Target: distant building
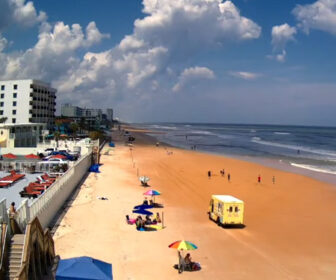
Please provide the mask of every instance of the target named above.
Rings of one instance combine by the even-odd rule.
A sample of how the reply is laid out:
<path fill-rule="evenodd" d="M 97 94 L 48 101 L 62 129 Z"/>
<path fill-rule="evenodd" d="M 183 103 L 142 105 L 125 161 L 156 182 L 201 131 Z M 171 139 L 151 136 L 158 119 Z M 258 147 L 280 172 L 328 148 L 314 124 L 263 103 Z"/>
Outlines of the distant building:
<path fill-rule="evenodd" d="M 46 127 L 46 124 L 36 123 L 35 124 L 29 123 L 31 124 L 0 124 L 0 147 L 5 148 L 29 147 L 36 147 L 39 142 L 42 142 L 43 138 L 43 132 Z"/>
<path fill-rule="evenodd" d="M 7 118 L 5 124 L 17 124 L 40 123 L 45 123 L 48 129 L 53 128 L 55 119 L 56 93 L 56 89 L 50 87 L 50 84 L 41 81 L 30 79 L 24 80 L 16 80 L 0 81 L 0 118 Z"/>
<path fill-rule="evenodd" d="M 61 107 L 61 113 L 62 117 L 65 117 L 73 119 L 74 121 L 78 123 L 82 123 L 84 122 L 87 127 L 90 128 L 100 128 L 103 123 L 105 126 L 106 120 L 112 123 L 113 117 L 113 109 L 107 109 L 105 114 L 104 115 L 102 109 L 83 108 L 69 104 L 63 104 Z"/>
<path fill-rule="evenodd" d="M 112 122 L 113 120 L 113 109 L 106 109 L 106 112 L 107 120 Z"/>
<path fill-rule="evenodd" d="M 83 109 L 79 107 L 71 105 L 72 104 L 63 104 L 61 107 L 61 115 L 67 117 L 74 118 L 78 117 L 79 118 L 83 116 Z"/>

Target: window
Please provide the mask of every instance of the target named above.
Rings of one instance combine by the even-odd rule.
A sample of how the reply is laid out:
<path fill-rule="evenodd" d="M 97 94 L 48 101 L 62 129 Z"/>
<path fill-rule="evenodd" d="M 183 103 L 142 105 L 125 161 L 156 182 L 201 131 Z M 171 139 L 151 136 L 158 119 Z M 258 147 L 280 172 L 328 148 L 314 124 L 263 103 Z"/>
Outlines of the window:
<path fill-rule="evenodd" d="M 235 212 L 239 212 L 239 209 L 236 205 L 235 210 Z"/>
<path fill-rule="evenodd" d="M 12 114 L 15 115 L 16 115 L 16 110 L 12 110 Z"/>
<path fill-rule="evenodd" d="M 13 106 L 16 106 L 17 104 L 17 102 L 15 101 L 13 101 Z"/>
<path fill-rule="evenodd" d="M 17 98 L 17 93 L 13 93 L 13 98 Z"/>
<path fill-rule="evenodd" d="M 233 211 L 233 207 L 231 205 L 228 211 L 231 212 Z"/>
<path fill-rule="evenodd" d="M 4 106 L 4 102 L 0 102 L 0 107 L 3 107 Z"/>
<path fill-rule="evenodd" d="M 1 93 L 0 98 L 4 98 L 4 96 L 6 95 L 2 94 Z"/>
<path fill-rule="evenodd" d="M 16 123 L 16 119 L 14 117 L 12 120 L 12 123 Z"/>
<path fill-rule="evenodd" d="M 13 86 L 14 91 L 15 90 L 19 87 L 15 84 Z"/>
<path fill-rule="evenodd" d="M 1 90 L 5 90 L 5 85 L 1 85 Z"/>
<path fill-rule="evenodd" d="M 3 110 L 0 110 L 0 115 L 3 115 Z"/>

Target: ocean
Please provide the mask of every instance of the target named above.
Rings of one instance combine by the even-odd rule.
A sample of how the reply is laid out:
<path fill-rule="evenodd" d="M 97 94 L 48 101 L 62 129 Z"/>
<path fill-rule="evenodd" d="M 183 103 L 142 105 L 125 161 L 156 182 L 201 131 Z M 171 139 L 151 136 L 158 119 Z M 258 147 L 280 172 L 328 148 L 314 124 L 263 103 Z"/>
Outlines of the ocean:
<path fill-rule="evenodd" d="M 188 149 L 196 148 L 196 150 L 210 153 L 214 153 L 265 164 L 274 167 L 280 167 L 276 164 L 286 165 L 294 170 L 300 169 L 318 173 L 336 176 L 336 128 L 328 127 L 291 126 L 265 125 L 216 124 L 176 123 L 156 123 L 148 124 L 137 125 L 142 128 L 166 132 L 163 134 L 153 134 L 160 142 L 164 142 L 173 146 Z"/>

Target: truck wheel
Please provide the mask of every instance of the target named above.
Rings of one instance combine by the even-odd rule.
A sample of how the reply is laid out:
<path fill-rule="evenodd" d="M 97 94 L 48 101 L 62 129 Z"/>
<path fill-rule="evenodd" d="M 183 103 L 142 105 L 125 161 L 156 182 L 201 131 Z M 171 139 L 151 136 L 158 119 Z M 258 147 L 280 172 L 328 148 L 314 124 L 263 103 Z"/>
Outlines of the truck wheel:
<path fill-rule="evenodd" d="M 220 226 L 221 226 L 220 218 L 218 217 L 216 221 L 217 225 Z"/>
<path fill-rule="evenodd" d="M 209 220 L 211 220 L 212 222 L 211 213 L 209 213 L 209 214 Z"/>

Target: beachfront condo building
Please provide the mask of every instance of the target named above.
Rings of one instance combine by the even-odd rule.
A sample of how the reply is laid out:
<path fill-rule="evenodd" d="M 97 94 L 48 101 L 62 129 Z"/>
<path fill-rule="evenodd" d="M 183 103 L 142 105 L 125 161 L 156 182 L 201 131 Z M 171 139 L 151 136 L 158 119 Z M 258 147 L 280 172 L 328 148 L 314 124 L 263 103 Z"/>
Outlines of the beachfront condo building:
<path fill-rule="evenodd" d="M 26 79 L 24 80 L 14 80 L 0 81 L 0 119 L 6 124 L 16 124 L 39 123 L 46 124 L 47 129 L 53 129 L 55 121 L 56 93 L 57 90 L 51 87 L 48 83 L 41 81 L 30 79 Z"/>
<path fill-rule="evenodd" d="M 98 128 L 105 123 L 107 122 L 105 121 L 112 122 L 113 120 L 113 109 L 109 108 L 110 109 L 106 109 L 106 114 L 104 114 L 102 109 L 84 108 L 83 108 L 69 104 L 62 104 L 61 109 L 61 116 L 64 117 L 70 118 L 77 123 L 84 122 L 86 126 Z"/>

